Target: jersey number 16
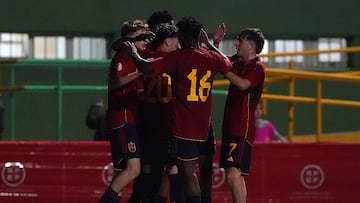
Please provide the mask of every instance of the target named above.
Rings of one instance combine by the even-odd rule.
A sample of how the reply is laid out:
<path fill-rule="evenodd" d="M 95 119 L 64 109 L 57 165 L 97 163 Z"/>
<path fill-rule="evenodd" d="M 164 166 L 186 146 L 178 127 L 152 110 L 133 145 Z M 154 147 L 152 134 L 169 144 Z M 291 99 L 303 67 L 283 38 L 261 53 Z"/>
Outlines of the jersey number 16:
<path fill-rule="evenodd" d="M 188 74 L 187 77 L 190 81 L 191 82 L 190 89 L 190 94 L 187 95 L 187 101 L 196 101 L 196 102 L 200 100 L 202 102 L 206 102 L 207 98 L 209 95 L 211 88 L 211 84 L 208 80 L 207 82 L 208 78 L 211 76 L 211 72 L 209 69 L 206 73 L 199 81 L 199 86 L 197 90 L 198 83 L 197 77 L 197 69 L 192 69 L 191 73 Z"/>

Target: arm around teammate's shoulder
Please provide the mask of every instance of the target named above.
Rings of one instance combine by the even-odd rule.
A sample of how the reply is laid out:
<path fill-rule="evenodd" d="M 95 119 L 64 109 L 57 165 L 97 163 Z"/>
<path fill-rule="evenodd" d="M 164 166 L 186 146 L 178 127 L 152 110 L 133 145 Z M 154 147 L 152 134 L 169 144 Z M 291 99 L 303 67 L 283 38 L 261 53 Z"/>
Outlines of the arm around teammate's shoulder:
<path fill-rule="evenodd" d="M 246 90 L 247 89 L 251 86 L 251 82 L 247 79 L 241 77 L 230 71 L 224 74 L 225 78 L 227 78 L 231 83 L 237 87 L 242 91 Z"/>
<path fill-rule="evenodd" d="M 131 42 L 128 41 L 124 42 L 124 49 L 125 53 L 131 55 L 135 64 L 137 68 L 140 72 L 146 74 L 155 72 L 152 66 L 150 61 L 145 59 L 140 56 L 135 45 Z"/>

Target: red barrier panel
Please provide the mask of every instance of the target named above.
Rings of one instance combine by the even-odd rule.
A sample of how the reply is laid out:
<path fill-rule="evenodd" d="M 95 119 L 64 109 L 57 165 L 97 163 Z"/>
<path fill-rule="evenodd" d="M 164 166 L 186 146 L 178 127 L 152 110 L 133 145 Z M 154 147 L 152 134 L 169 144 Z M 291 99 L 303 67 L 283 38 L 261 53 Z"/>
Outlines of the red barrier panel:
<path fill-rule="evenodd" d="M 111 157 L 109 151 L 109 146 L 107 142 L 24 142 L 0 141 L 0 170 L 1 174 L 0 189 L 0 203 L 8 203 L 40 203 L 44 202 L 63 203 L 96 202 L 111 180 L 112 172 Z M 257 143 L 254 150 L 252 167 L 250 176 L 246 178 L 248 189 L 248 203 L 255 203 L 301 203 L 305 202 L 318 203 L 322 202 L 351 203 L 360 203 L 360 144 L 321 143 L 311 144 L 301 144 L 273 143 L 269 144 Z M 218 203 L 231 202 L 231 195 L 226 184 L 224 171 L 218 168 L 218 152 L 214 164 L 213 191 L 213 202 Z M 131 185 L 124 190 L 122 202 L 126 202 L 131 190 Z M 218 151 L 221 147 L 218 142 Z"/>

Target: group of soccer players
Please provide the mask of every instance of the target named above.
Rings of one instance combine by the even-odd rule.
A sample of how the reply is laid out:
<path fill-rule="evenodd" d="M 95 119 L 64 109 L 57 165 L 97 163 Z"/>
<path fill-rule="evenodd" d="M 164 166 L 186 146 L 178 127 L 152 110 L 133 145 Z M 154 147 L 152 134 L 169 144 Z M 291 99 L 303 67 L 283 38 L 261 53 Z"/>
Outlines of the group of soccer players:
<path fill-rule="evenodd" d="M 204 28 L 198 20 L 193 17 L 184 17 L 175 24 L 170 14 L 164 10 L 153 14 L 146 23 L 139 20 L 125 22 L 121 29 L 121 38 L 115 42 L 112 47 L 116 52 L 110 64 L 108 82 L 108 107 L 107 120 L 114 171 L 113 180 L 100 199 L 99 203 L 108 203 L 119 202 L 122 190 L 134 179 L 134 187 L 129 202 L 166 202 L 170 190 L 170 202 L 203 203 L 211 202 L 212 164 L 214 153 L 214 141 L 211 123 L 211 94 L 212 84 L 216 73 L 221 73 L 231 81 L 225 107 L 220 164 L 226 170 L 226 179 L 232 192 L 233 203 L 246 203 L 246 189 L 244 176 L 248 175 L 255 132 L 254 110 L 260 99 L 265 76 L 265 68 L 257 56 L 263 48 L 264 36 L 258 28 L 248 28 L 241 31 L 236 44 L 237 53 L 230 60 L 215 47 L 225 36 L 225 25 L 221 24 L 214 37 L 214 44 L 210 43 Z M 199 167 L 200 177 L 196 177 L 196 167 Z"/>

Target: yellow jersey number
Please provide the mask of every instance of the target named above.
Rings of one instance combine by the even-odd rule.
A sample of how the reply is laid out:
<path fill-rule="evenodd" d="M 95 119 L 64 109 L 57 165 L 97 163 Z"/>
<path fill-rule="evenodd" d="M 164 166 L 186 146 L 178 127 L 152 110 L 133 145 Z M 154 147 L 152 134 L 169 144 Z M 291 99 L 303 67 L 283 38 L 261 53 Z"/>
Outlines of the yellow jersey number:
<path fill-rule="evenodd" d="M 230 151 L 229 149 L 227 161 L 233 162 L 234 160 L 232 154 L 232 152 L 236 149 L 237 145 L 237 143 L 229 143 Z"/>
<path fill-rule="evenodd" d="M 191 82 L 190 89 L 190 94 L 187 95 L 187 101 L 196 101 L 206 102 L 207 98 L 209 95 L 211 88 L 211 84 L 208 80 L 208 77 L 209 79 L 211 75 L 211 71 L 209 69 L 206 73 L 199 81 L 199 88 L 197 89 L 198 84 L 197 83 L 197 69 L 192 69 L 191 73 L 188 74 L 187 77 L 190 81 Z"/>
<path fill-rule="evenodd" d="M 164 73 L 160 74 L 162 75 L 147 77 L 144 79 L 149 81 L 148 82 L 145 89 L 145 101 L 149 103 L 169 103 L 172 99 L 171 78 L 168 74 Z M 164 81 L 167 82 L 167 85 L 164 85 Z"/>

